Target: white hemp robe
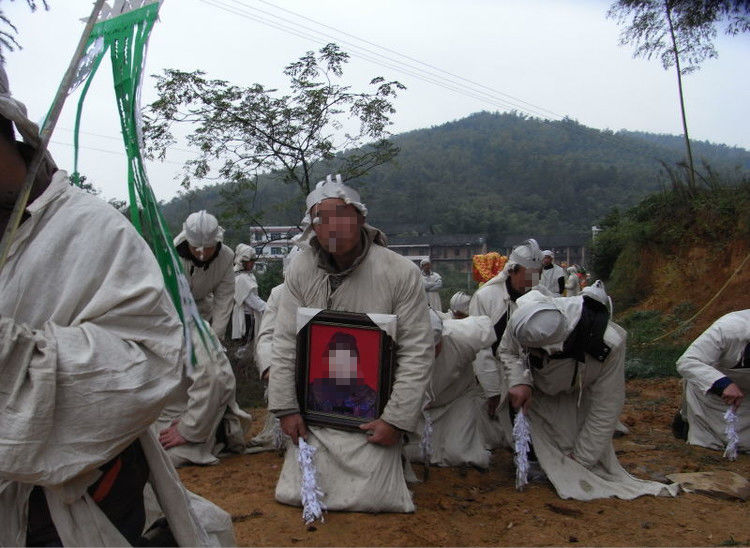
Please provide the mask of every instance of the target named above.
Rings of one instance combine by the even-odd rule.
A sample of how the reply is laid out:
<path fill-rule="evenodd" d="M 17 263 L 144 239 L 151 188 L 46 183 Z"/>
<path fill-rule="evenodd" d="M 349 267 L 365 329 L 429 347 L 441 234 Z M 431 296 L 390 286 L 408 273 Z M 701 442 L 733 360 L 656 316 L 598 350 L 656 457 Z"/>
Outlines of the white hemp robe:
<path fill-rule="evenodd" d="M 481 420 L 486 438 L 490 444 L 491 448 L 506 447 L 512 447 L 512 427 L 508 410 L 507 389 L 505 378 L 501 371 L 499 362 L 493 353 L 491 344 L 498 342 L 494 337 L 492 343 L 479 351 L 473 363 L 474 373 L 480 385 L 485 398 L 500 396 L 500 402 L 493 417 L 489 417 L 486 412 L 481 415 Z M 486 283 L 473 294 L 469 306 L 469 316 L 489 316 L 494 331 L 494 327 L 505 316 L 506 322 L 512 312 L 518 307 L 511 299 L 506 286 L 506 282 L 508 275 L 507 271 L 502 271 Z"/>
<path fill-rule="evenodd" d="M 281 294 L 285 287 L 283 283 L 272 289 L 266 304 L 262 317 L 256 343 L 256 358 L 255 362 L 260 378 L 271 366 L 271 356 L 273 337 Z M 284 442 L 284 436 L 280 429 L 279 420 L 269 411 L 266 416 L 266 420 L 262 431 L 248 442 L 247 452 L 251 453 L 276 450 L 281 450 Z"/>
<path fill-rule="evenodd" d="M 565 287 L 564 285 L 567 280 L 567 273 L 562 267 L 555 263 L 554 262 L 552 268 L 542 269 L 539 285 L 547 289 L 556 296 L 560 296 L 561 294 L 559 279 L 563 277 L 563 290 Z"/>
<path fill-rule="evenodd" d="M 26 208 L 29 215 L 17 231 L 0 278 L 0 362 L 3 382 L 0 386 L 0 545 L 25 545 L 29 495 L 34 485 L 43 486 L 53 522 L 64 545 L 119 546 L 128 544 L 87 493 L 87 488 L 99 478 L 99 467 L 114 458 L 138 438 L 150 468 L 149 483 L 179 545 L 233 544 L 234 540 L 230 516 L 211 503 L 187 492 L 149 428 L 179 381 L 182 364 L 182 329 L 151 250 L 125 218 L 109 205 L 70 186 L 65 172 L 57 171 L 45 192 Z"/>
<path fill-rule="evenodd" d="M 399 429 L 412 433 L 416 428 L 434 356 L 433 339 L 420 271 L 412 262 L 383 246 L 383 234 L 365 225 L 368 249 L 365 256 L 349 270 L 338 288 L 332 292 L 328 273 L 318 262 L 317 240 L 311 240 L 312 247 L 306 247 L 290 265 L 279 305 L 274 334 L 269 389 L 269 409 L 278 416 L 299 411 L 295 386 L 296 316 L 298 307 L 324 308 L 351 312 L 397 314 L 397 368 L 390 398 L 380 418 Z M 346 431 L 325 427 L 310 426 L 308 440 L 317 450 L 315 458 L 318 474 L 318 484 L 324 494 L 322 501 L 328 509 L 373 512 L 413 512 L 414 506 L 404 478 L 400 443 L 391 447 L 368 443 L 365 433 Z M 297 460 L 297 447 L 290 443 L 276 490 L 276 499 L 282 503 L 300 505 L 301 478 Z"/>
<path fill-rule="evenodd" d="M 227 246 L 222 244 L 219 254 L 210 264 L 207 269 L 197 267 L 188 259 L 180 257 L 192 293 L 202 317 L 210 322 L 215 334 L 222 339 L 227 335 L 226 331 L 230 320 L 234 298 L 234 252 Z M 177 246 L 187 240 L 184 231 L 175 238 L 173 245 Z"/>
<path fill-rule="evenodd" d="M 167 453 L 175 467 L 187 464 L 208 465 L 219 464 L 218 456 L 224 452 L 245 453 L 245 435 L 251 424 L 252 417 L 240 408 L 236 401 L 236 378 L 226 354 L 220 346 L 212 347 L 209 342 L 208 347 L 201 342 L 199 333 L 195 330 L 192 336 L 196 361 L 192 366 L 183 370 L 181 383 L 165 407 L 154 426 L 155 433 L 169 427 L 174 420 L 179 420 L 178 431 L 189 443 L 167 449 Z M 217 433 L 222 433 L 223 442 L 217 442 Z"/>
<path fill-rule="evenodd" d="M 442 287 L 442 277 L 436 272 L 432 271 L 429 275 L 422 274 L 422 283 L 426 293 L 429 307 L 438 312 L 442 312 L 442 305 L 439 291 Z"/>
<path fill-rule="evenodd" d="M 440 352 L 436 357 L 426 394 L 423 415 L 413 440 L 404 448 L 410 461 L 423 462 L 422 446 L 426 435 L 430 448 L 430 463 L 441 466 L 453 466 L 469 464 L 482 468 L 489 468 L 490 452 L 482 422 L 481 415 L 486 415 L 484 400 L 474 375 L 472 363 L 478 351 L 492 344 L 495 338 L 489 318 L 482 316 L 444 320 Z M 431 432 L 424 431 L 426 425 Z"/>
<path fill-rule="evenodd" d="M 737 367 L 750 340 L 750 309 L 728 313 L 715 322 L 691 344 L 677 362 L 677 370 L 684 379 L 683 412 L 689 424 L 688 443 L 702 446 L 713 449 L 724 449 L 727 440 L 724 430 L 726 424 L 723 416 L 728 407 L 719 396 L 709 393 L 709 388 L 722 377 L 729 377 L 745 395 L 745 399 L 736 411 L 738 421 L 735 428 L 739 437 L 738 450 L 746 452 L 750 451 L 750 369 Z"/>
<path fill-rule="evenodd" d="M 612 444 L 612 438 L 625 398 L 624 369 L 626 331 L 610 321 L 604 335 L 604 341 L 611 349 L 609 356 L 601 363 L 586 353 L 585 363 L 577 363 L 575 359 L 544 359 L 542 368 L 530 370 L 526 363 L 521 346 L 510 330 L 506 330 L 498 350 L 509 388 L 523 383 L 532 387 L 532 399 L 527 412 L 530 423 L 532 443 L 539 463 L 561 498 L 583 500 L 611 497 L 631 499 L 644 495 L 674 495 L 678 486 L 668 486 L 657 482 L 637 479 L 626 472 L 619 463 Z"/>
<path fill-rule="evenodd" d="M 258 296 L 258 284 L 255 276 L 252 272 L 242 271 L 235 274 L 234 291 L 234 297 L 232 315 L 232 324 L 231 339 L 240 339 L 244 336 L 247 329 L 245 315 L 249 313 L 246 303 L 247 299 L 252 295 Z M 259 331 L 261 319 L 263 312 L 252 307 L 253 322 L 254 328 L 252 340 L 253 344 L 257 344 L 257 338 Z"/>

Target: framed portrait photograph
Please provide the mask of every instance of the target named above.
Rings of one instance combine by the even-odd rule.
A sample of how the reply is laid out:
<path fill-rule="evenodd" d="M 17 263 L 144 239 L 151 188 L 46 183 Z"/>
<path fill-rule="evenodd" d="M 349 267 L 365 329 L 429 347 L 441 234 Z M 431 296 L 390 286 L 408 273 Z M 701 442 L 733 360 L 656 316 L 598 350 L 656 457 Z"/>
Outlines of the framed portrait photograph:
<path fill-rule="evenodd" d="M 358 429 L 359 425 L 372 421 L 380 416 L 390 396 L 395 366 L 395 344 L 391 336 L 379 326 L 367 315 L 326 310 L 322 310 L 314 315 L 297 333 L 297 396 L 301 414 L 307 423 L 350 429 Z"/>

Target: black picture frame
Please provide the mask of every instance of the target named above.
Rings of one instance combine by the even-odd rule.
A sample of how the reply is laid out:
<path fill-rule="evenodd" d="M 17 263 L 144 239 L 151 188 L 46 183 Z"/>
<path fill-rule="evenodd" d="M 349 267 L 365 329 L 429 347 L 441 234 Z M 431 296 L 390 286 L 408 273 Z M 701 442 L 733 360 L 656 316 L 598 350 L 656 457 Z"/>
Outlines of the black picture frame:
<path fill-rule="evenodd" d="M 380 417 L 390 397 L 396 364 L 396 345 L 392 338 L 365 314 L 327 310 L 323 310 L 314 316 L 297 334 L 296 379 L 297 397 L 301 416 L 309 424 L 353 430 L 359 430 L 359 426 Z M 319 406 L 320 383 L 316 385 L 316 380 L 327 378 L 330 384 L 331 377 L 319 376 L 323 358 L 320 353 L 313 351 L 331 343 L 325 341 L 322 335 L 336 331 L 353 336 L 358 342 L 362 342 L 367 355 L 358 357 L 357 364 L 361 360 L 366 362 L 369 368 L 376 367 L 376 371 L 368 370 L 365 378 L 370 380 L 370 385 L 357 385 L 367 391 L 367 401 L 374 400 L 371 411 L 369 405 L 366 412 L 358 408 L 350 412 L 347 408 L 337 407 L 331 404 L 331 408 Z M 370 392 L 374 378 L 377 382 L 374 397 Z M 377 357 L 372 356 L 372 348 L 377 348 Z"/>

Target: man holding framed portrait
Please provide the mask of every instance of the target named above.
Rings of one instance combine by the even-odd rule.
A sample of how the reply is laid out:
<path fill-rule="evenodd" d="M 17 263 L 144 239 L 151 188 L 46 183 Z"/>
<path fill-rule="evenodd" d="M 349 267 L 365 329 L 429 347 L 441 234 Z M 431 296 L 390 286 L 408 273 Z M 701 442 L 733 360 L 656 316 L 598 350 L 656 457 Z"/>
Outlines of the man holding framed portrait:
<path fill-rule="evenodd" d="M 292 439 L 276 489 L 276 499 L 282 503 L 300 505 L 300 474 L 296 459 L 298 438 L 303 437 L 316 448 L 316 464 L 325 507 L 330 510 L 411 512 L 415 509 L 404 478 L 401 451 L 403 432 L 415 431 L 434 355 L 428 311 L 419 269 L 405 258 L 385 248 L 385 234 L 365 223 L 367 211 L 355 190 L 329 178 L 307 197 L 307 211 L 312 221 L 302 239 L 307 242 L 289 268 L 279 306 L 274 333 L 269 390 L 269 410 L 281 419 L 282 430 Z M 317 308 L 307 322 L 299 321 L 298 312 Z"/>

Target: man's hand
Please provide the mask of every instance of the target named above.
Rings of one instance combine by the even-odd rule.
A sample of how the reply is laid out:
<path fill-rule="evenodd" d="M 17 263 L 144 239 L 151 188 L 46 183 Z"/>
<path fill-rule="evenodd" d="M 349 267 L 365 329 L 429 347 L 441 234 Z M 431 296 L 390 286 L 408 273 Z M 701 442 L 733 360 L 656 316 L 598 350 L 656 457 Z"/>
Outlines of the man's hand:
<path fill-rule="evenodd" d="M 282 416 L 280 419 L 280 424 L 282 432 L 290 437 L 295 445 L 298 445 L 298 441 L 300 437 L 306 440 L 307 436 L 307 429 L 303 419 L 299 413 Z"/>
<path fill-rule="evenodd" d="M 734 382 L 725 388 L 722 393 L 722 398 L 725 403 L 732 406 L 735 411 L 744 399 L 744 394 Z"/>
<path fill-rule="evenodd" d="M 490 419 L 496 419 L 495 414 L 500 401 L 500 395 L 496 395 L 488 398 L 486 403 L 486 407 L 487 413 Z"/>
<path fill-rule="evenodd" d="M 270 368 L 267 368 L 263 373 L 261 377 L 262 382 L 268 383 L 269 378 Z"/>
<path fill-rule="evenodd" d="M 159 442 L 165 450 L 189 443 L 180 433 L 177 427 L 179 423 L 179 419 L 175 419 L 168 428 L 162 430 L 159 434 Z"/>
<path fill-rule="evenodd" d="M 381 419 L 377 419 L 375 420 L 361 425 L 360 429 L 367 432 L 367 441 L 371 443 L 376 443 L 385 446 L 394 446 L 401 438 L 401 432 L 391 425 Z"/>
<path fill-rule="evenodd" d="M 517 410 L 522 408 L 525 413 L 531 401 L 532 390 L 530 386 L 523 384 L 512 386 L 509 391 L 510 402 L 513 408 Z"/>

